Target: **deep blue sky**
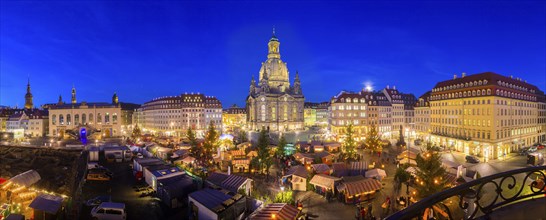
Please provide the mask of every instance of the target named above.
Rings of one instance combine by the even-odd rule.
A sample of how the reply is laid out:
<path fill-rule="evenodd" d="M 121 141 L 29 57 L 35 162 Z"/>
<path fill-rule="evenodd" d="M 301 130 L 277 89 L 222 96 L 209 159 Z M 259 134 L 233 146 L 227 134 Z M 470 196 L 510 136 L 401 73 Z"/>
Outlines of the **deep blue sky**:
<path fill-rule="evenodd" d="M 0 1 L 0 105 L 23 105 L 27 75 L 30 76 L 35 105 L 56 102 L 59 94 L 68 102 L 72 83 L 77 87 L 78 101 L 110 101 L 113 93 L 117 91 L 120 101 L 142 103 L 160 96 L 177 95 L 184 92 L 199 92 L 219 97 L 225 107 L 235 103 L 242 105 L 246 97 L 251 76 L 258 75 L 260 63 L 266 59 L 267 43 L 274 25 L 281 44 L 282 59 L 287 62 L 292 78 L 297 69 L 300 74 L 306 101 L 326 101 L 342 90 L 360 90 L 366 81 L 372 81 L 376 90 L 394 84 L 400 91 L 413 93 L 417 96 L 432 88 L 436 82 L 449 79 L 455 74 L 491 71 L 525 79 L 545 90 L 546 84 L 546 1 L 436 1 L 426 2 L 390 1 L 366 1 L 336 2 L 303 1 L 297 2 L 280 1 L 194 2 L 168 1 L 128 1 L 120 2 L 104 1 Z"/>

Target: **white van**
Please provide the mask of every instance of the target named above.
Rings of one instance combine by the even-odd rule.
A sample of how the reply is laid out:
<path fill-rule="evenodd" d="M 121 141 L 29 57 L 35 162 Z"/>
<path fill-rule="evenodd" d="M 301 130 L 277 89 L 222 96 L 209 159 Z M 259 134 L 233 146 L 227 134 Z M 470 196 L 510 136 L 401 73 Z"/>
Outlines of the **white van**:
<path fill-rule="evenodd" d="M 93 219 L 104 220 L 126 220 L 125 204 L 123 203 L 103 202 L 98 206 L 92 209 L 91 212 L 91 216 Z"/>

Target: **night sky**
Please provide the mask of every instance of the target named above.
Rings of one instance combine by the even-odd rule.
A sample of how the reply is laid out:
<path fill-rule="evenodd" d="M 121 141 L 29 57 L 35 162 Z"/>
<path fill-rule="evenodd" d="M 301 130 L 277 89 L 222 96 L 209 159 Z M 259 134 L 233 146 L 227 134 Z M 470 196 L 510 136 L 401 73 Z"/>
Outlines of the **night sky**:
<path fill-rule="evenodd" d="M 282 1 L 193 2 L 171 1 L 76 1 L 0 1 L 0 105 L 23 106 L 27 76 L 30 76 L 35 105 L 56 102 L 59 94 L 68 102 L 72 85 L 76 86 L 79 101 L 94 101 L 109 102 L 115 91 L 123 102 L 143 103 L 156 97 L 176 95 L 186 92 L 199 92 L 219 97 L 225 107 L 235 104 L 244 105 L 252 75 L 258 76 L 260 65 L 266 58 L 268 41 L 274 25 L 280 43 L 281 57 L 288 65 L 291 79 L 299 70 L 306 101 L 327 101 L 342 90 L 359 91 L 365 82 L 372 82 L 375 90 L 394 85 L 401 91 L 420 95 L 433 87 L 436 82 L 451 79 L 455 74 L 491 71 L 525 79 L 544 90 L 546 86 L 546 1 L 436 1 L 426 2 L 390 1 L 353 1 L 344 3 L 311 1 L 292 2 Z"/>

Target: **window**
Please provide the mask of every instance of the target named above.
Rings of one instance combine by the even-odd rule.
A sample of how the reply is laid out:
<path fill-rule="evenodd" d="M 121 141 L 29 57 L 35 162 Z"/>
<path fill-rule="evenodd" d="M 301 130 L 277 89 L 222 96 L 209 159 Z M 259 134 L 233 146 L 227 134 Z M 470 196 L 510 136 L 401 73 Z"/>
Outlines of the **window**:
<path fill-rule="evenodd" d="M 97 116 L 97 121 L 96 119 L 97 123 L 101 123 L 102 121 L 102 117 L 101 113 L 98 113 Z"/>
<path fill-rule="evenodd" d="M 106 124 L 107 122 L 107 125 L 110 121 L 110 117 L 109 113 L 106 113 L 104 120 Z"/>
<path fill-rule="evenodd" d="M 67 125 L 70 125 L 71 123 L 71 116 L 72 115 L 68 114 L 67 113 L 66 120 Z"/>
<path fill-rule="evenodd" d="M 52 124 L 55 125 L 56 123 L 56 117 L 57 119 L 56 115 L 52 115 Z"/>
<path fill-rule="evenodd" d="M 93 115 L 91 112 L 89 115 L 89 123 L 92 124 L 94 119 L 93 116 Z"/>
<path fill-rule="evenodd" d="M 74 117 L 74 124 L 77 125 L 79 124 L 79 114 L 76 114 Z"/>

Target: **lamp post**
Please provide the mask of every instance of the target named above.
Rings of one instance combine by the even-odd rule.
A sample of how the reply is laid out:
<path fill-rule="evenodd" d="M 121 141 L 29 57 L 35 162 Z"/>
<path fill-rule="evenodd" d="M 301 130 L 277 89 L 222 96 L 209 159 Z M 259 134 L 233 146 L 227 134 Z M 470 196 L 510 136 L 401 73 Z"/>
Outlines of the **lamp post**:
<path fill-rule="evenodd" d="M 409 129 L 407 128 L 405 130 L 406 132 L 406 136 L 408 136 L 408 143 L 406 144 L 407 150 L 407 156 L 406 154 L 407 163 L 409 166 L 409 161 L 410 157 L 409 156 L 409 150 L 411 142 L 411 137 L 407 134 L 409 134 Z"/>

